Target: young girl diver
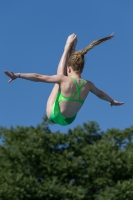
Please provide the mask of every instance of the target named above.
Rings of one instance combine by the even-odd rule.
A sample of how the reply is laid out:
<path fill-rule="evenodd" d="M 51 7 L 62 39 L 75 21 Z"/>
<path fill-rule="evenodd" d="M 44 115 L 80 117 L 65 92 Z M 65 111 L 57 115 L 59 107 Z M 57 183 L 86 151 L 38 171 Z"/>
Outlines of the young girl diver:
<path fill-rule="evenodd" d="M 81 76 L 84 66 L 84 56 L 90 49 L 104 41 L 111 39 L 113 35 L 97 40 L 88 45 L 85 49 L 78 51 L 74 51 L 77 43 L 77 37 L 75 34 L 71 34 L 68 38 L 65 45 L 63 54 L 59 63 L 57 70 L 57 74 L 52 76 L 43 75 L 34 73 L 18 73 L 14 74 L 13 72 L 9 72 L 5 70 L 4 73 L 10 78 L 9 83 L 18 78 L 20 78 L 38 82 L 56 83 L 55 84 L 52 91 L 48 99 L 46 109 L 47 115 L 49 119 L 52 123 L 59 124 L 63 126 L 71 124 L 75 119 L 78 112 L 82 106 L 89 92 L 91 92 L 100 98 L 109 102 L 111 106 L 115 105 L 116 106 L 125 104 L 123 102 L 119 102 L 115 100 L 110 97 L 104 92 L 96 87 L 92 82 L 82 79 Z"/>

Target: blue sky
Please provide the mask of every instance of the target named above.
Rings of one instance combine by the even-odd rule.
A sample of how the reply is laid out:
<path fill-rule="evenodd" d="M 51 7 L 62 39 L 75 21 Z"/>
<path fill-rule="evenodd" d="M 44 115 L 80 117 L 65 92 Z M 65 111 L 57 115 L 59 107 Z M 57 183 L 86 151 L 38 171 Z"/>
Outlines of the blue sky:
<path fill-rule="evenodd" d="M 71 125 L 64 127 L 57 125 L 50 126 L 51 130 L 64 132 L 88 121 L 97 121 L 103 131 L 111 127 L 122 129 L 133 125 L 133 108 L 132 104 L 133 100 L 132 88 L 133 84 L 133 60 L 132 56 L 133 52 L 133 1 L 115 0 L 110 1 L 104 0 L 86 0 L 82 1 L 74 0 L 60 1 L 62 0 L 34 0 L 12 1 L 8 0 L 4 1 L 0 0 L 0 5 L 0 69 L 1 73 L 0 84 L 0 125 L 8 127 L 17 125 L 28 126 L 35 126 L 42 121 L 42 118 L 45 113 L 46 101 L 54 84 L 40 83 L 32 82 L 20 79 L 8 84 L 8 79 L 3 72 L 5 70 L 11 70 L 15 73 L 19 72 L 21 73 L 34 72 L 42 74 L 51 75 L 56 74 L 56 69 L 62 53 L 67 36 L 72 33 L 76 33 L 78 37 L 77 49 L 82 49 L 91 42 L 96 39 L 110 35 L 113 32 L 115 32 L 115 38 L 96 47 L 87 54 L 85 68 L 82 77 L 93 82 L 98 88 L 104 91 L 117 101 L 125 101 L 125 105 L 118 107 L 110 107 L 108 102 L 100 100 L 90 93 L 82 108 L 79 112 L 76 119 Z"/>

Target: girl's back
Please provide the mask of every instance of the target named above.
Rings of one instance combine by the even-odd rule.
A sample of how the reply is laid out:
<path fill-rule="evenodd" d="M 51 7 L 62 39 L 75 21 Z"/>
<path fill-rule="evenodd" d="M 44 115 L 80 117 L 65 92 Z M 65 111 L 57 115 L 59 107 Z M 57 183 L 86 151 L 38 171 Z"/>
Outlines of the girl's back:
<path fill-rule="evenodd" d="M 63 116 L 68 118 L 72 117 L 77 114 L 77 113 L 82 106 L 89 92 L 89 82 L 80 78 L 76 77 L 74 78 L 73 76 L 69 77 L 68 76 L 64 76 L 64 80 L 60 86 L 59 90 L 59 94 L 60 93 L 58 98 L 59 98 L 58 102 L 59 102 L 60 111 Z"/>

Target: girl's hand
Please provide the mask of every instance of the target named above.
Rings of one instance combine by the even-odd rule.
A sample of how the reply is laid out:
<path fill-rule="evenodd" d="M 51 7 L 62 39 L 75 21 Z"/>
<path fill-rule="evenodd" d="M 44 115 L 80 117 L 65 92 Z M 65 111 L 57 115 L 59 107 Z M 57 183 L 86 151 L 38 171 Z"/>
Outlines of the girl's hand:
<path fill-rule="evenodd" d="M 16 79 L 18 76 L 19 78 L 19 74 L 15 74 L 11 71 L 12 72 L 8 72 L 6 69 L 4 72 L 8 77 L 10 77 L 9 81 L 7 82 L 9 83 Z"/>
<path fill-rule="evenodd" d="M 112 105 L 116 106 L 119 106 L 124 104 L 126 102 L 120 102 L 113 100 L 114 101 L 110 102 L 110 106 L 114 106 Z"/>

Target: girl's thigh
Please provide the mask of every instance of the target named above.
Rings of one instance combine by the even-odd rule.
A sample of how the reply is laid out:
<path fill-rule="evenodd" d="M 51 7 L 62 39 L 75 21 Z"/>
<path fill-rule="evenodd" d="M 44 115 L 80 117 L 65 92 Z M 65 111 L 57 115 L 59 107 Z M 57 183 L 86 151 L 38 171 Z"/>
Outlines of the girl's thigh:
<path fill-rule="evenodd" d="M 55 84 L 51 92 L 47 102 L 46 109 L 47 117 L 49 118 L 52 112 L 52 108 L 55 101 L 58 93 L 59 85 L 57 84 Z"/>

